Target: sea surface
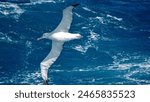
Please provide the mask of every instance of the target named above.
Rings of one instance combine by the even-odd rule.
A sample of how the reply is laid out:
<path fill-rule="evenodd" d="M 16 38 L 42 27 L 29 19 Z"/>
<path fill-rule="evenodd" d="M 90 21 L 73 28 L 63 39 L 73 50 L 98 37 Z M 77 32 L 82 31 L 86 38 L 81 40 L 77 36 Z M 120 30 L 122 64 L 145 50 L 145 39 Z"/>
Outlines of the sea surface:
<path fill-rule="evenodd" d="M 75 40 L 68 42 L 64 43 L 64 48 L 61 54 L 55 63 L 51 67 L 49 70 L 49 84 L 54 85 L 123 85 L 133 85 L 150 84 L 150 0 L 31 0 L 31 3 L 17 3 L 0 2 L 0 84 L 7 85 L 38 85 L 43 83 L 40 72 L 40 62 L 46 57 L 49 52 L 51 48 L 51 40 L 44 40 L 36 41 L 42 34 L 46 32 L 50 32 L 57 27 L 61 19 L 62 15 L 62 10 L 66 7 L 72 4 L 78 3 L 81 5 L 74 9 L 73 16 L 73 20 L 70 31 L 72 33 L 79 33 L 84 37 L 79 40 Z"/>

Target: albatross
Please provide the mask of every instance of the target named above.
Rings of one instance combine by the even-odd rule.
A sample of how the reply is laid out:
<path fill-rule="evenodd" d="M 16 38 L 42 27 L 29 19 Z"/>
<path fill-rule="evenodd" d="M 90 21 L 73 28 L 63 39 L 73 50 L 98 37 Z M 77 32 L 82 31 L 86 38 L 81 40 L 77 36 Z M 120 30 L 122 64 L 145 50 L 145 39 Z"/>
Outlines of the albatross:
<path fill-rule="evenodd" d="M 61 53 L 61 50 L 62 52 L 64 42 L 71 41 L 69 40 L 79 39 L 83 37 L 79 34 L 73 34 L 68 32 L 70 28 L 72 21 L 72 17 L 73 19 L 72 14 L 73 16 L 72 11 L 75 7 L 79 5 L 80 4 L 76 4 L 72 5 L 68 7 L 63 10 L 63 14 L 62 19 L 60 23 L 56 28 L 56 29 L 49 33 L 45 33 L 39 38 L 36 40 L 47 39 L 52 40 L 52 46 L 51 50 L 44 60 L 40 63 L 41 73 L 41 75 L 44 81 L 44 84 L 48 85 L 48 70 L 51 66 L 54 63 Z"/>

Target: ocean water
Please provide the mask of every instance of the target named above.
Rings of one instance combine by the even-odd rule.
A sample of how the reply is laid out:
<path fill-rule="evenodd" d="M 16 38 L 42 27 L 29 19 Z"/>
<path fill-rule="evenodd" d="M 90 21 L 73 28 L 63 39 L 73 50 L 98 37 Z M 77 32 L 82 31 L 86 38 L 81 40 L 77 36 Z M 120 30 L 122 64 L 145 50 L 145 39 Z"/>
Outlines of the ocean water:
<path fill-rule="evenodd" d="M 77 3 L 81 4 L 74 10 L 73 17 L 73 21 L 71 27 L 70 32 L 75 33 L 79 33 L 84 37 L 79 40 L 75 40 L 65 43 L 64 48 L 60 56 L 57 60 L 51 67 L 49 71 L 49 84 L 54 85 L 120 85 L 124 84 L 125 85 L 150 84 L 150 0 L 31 0 L 31 3 L 23 3 L 15 4 L 17 3 L 0 2 L 0 84 L 7 85 L 34 85 L 43 84 L 40 72 L 40 63 L 46 56 L 49 52 L 51 48 L 51 41 L 45 40 L 37 41 L 37 38 L 41 36 L 44 32 L 51 32 L 59 23 L 61 19 L 62 15 L 62 10 L 66 7 L 72 4 Z"/>

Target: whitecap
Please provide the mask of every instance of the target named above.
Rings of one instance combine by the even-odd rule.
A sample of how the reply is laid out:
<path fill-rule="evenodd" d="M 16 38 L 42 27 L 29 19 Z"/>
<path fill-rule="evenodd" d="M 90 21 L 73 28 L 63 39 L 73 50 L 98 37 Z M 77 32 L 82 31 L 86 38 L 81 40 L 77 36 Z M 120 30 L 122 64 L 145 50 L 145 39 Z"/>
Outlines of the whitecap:
<path fill-rule="evenodd" d="M 10 31 L 6 33 L 0 32 L 0 42 L 4 42 L 12 44 L 19 44 L 17 43 L 21 44 L 22 43 L 21 39 L 23 39 L 23 36 L 22 36 L 16 32 L 12 31 Z M 8 26 L 9 26 L 9 25 L 8 24 Z"/>
<path fill-rule="evenodd" d="M 113 41 L 118 39 L 111 39 L 102 35 L 101 34 L 100 40 L 103 41 Z"/>
<path fill-rule="evenodd" d="M 91 46 L 90 45 L 88 46 L 89 45 L 85 46 L 77 45 L 73 47 L 73 49 L 83 53 L 86 53 L 87 49 Z"/>
<path fill-rule="evenodd" d="M 9 79 L 8 78 L 7 82 L 3 82 L 6 83 L 21 84 L 35 85 L 35 84 L 39 85 L 43 84 L 43 81 L 39 79 L 41 79 L 41 75 L 40 71 L 30 72 L 32 71 L 28 72 L 30 71 L 18 71 L 16 74 Z"/>
<path fill-rule="evenodd" d="M 121 77 L 125 77 L 124 78 L 137 84 L 143 84 L 141 83 L 149 84 L 150 82 L 148 79 L 142 79 L 138 77 L 135 76 L 141 74 L 145 74 L 149 75 L 150 73 L 150 58 L 146 58 L 145 56 L 135 55 L 127 54 L 127 55 L 119 53 L 112 57 L 114 60 L 112 65 L 111 63 L 108 67 L 109 70 L 116 70 L 123 71 L 127 72 Z M 137 60 L 139 59 L 143 60 L 142 59 L 144 60 L 139 63 L 138 63 L 135 61 L 134 63 L 134 60 Z M 131 59 L 133 62 L 130 61 Z"/>
<path fill-rule="evenodd" d="M 82 16 L 80 14 L 76 13 L 75 14 L 76 16 L 80 18 L 82 18 Z"/>
<path fill-rule="evenodd" d="M 66 1 L 64 0 L 29 0 L 32 2 L 30 3 L 26 3 L 23 5 L 33 5 L 45 3 L 62 3 Z"/>
<path fill-rule="evenodd" d="M 26 42 L 26 46 L 27 48 L 31 48 L 32 46 L 32 42 L 27 40 Z"/>
<path fill-rule="evenodd" d="M 0 14 L 4 15 L 5 16 L 10 16 L 15 18 L 18 19 L 21 14 L 24 13 L 24 10 L 19 7 L 18 5 L 13 3 L 9 3 L 5 2 L 6 3 L 0 2 Z"/>
<path fill-rule="evenodd" d="M 85 10 L 93 13 L 97 13 L 96 12 L 86 7 L 81 7 Z"/>
<path fill-rule="evenodd" d="M 1 32 L 0 33 L 0 41 L 2 42 L 13 43 L 17 43 L 19 41 L 12 40 L 12 38 L 8 36 L 6 36 L 8 35 Z"/>
<path fill-rule="evenodd" d="M 22 84 L 32 84 L 30 85 L 35 84 L 43 84 L 41 80 L 38 79 L 41 77 L 41 73 L 39 72 L 34 72 L 30 73 L 32 72 L 20 75 L 23 77 L 23 78 L 21 82 L 19 83 Z"/>
<path fill-rule="evenodd" d="M 138 55 L 138 53 L 131 54 L 127 54 L 124 52 L 120 53 L 115 54 L 117 55 L 109 55 L 114 59 L 113 64 L 110 65 L 109 68 L 112 69 L 124 70 L 129 69 L 135 67 L 142 69 L 144 68 L 145 69 L 150 69 L 150 58 L 148 57 Z M 134 61 L 138 60 L 139 59 L 142 61 L 139 63 L 129 61 L 131 60 L 133 61 L 136 60 Z"/>
<path fill-rule="evenodd" d="M 125 30 L 129 30 L 125 27 L 123 26 L 117 26 L 120 28 Z"/>
<path fill-rule="evenodd" d="M 90 44 L 90 42 L 88 42 L 83 45 L 77 45 L 72 47 L 72 49 L 73 49 L 82 53 L 83 54 L 85 54 L 90 47 L 91 49 L 91 47 L 97 50 L 98 50 L 98 46 L 94 45 L 95 44 Z M 89 43 L 89 44 L 88 45 L 88 43 Z"/>
<path fill-rule="evenodd" d="M 82 54 L 86 53 L 89 47 L 90 48 L 91 47 L 96 49 L 97 51 L 98 49 L 98 45 L 95 43 L 98 43 L 99 38 L 100 40 L 100 35 L 91 30 L 89 31 L 90 33 L 89 34 L 91 35 L 87 36 L 87 39 L 83 45 L 78 45 L 71 47 L 74 49 L 78 51 L 82 52 Z"/>
<path fill-rule="evenodd" d="M 98 19 L 100 23 L 105 24 L 104 19 L 105 18 L 97 16 L 96 19 Z"/>
<path fill-rule="evenodd" d="M 100 35 L 92 31 L 90 31 L 90 36 L 88 36 L 88 39 L 92 41 L 98 41 L 100 39 Z"/>
<path fill-rule="evenodd" d="M 137 83 L 137 84 L 146 83 L 144 84 L 149 84 L 150 82 L 149 80 L 139 79 L 135 77 L 131 77 L 136 74 L 141 74 L 139 73 L 143 71 L 136 70 L 134 71 L 133 71 L 124 75 L 125 78 L 129 80 Z"/>
<path fill-rule="evenodd" d="M 107 14 L 107 17 L 111 18 L 115 20 L 122 21 L 123 19 L 118 17 Z"/>
<path fill-rule="evenodd" d="M 88 29 L 90 27 L 84 27 L 84 26 L 80 29 Z"/>

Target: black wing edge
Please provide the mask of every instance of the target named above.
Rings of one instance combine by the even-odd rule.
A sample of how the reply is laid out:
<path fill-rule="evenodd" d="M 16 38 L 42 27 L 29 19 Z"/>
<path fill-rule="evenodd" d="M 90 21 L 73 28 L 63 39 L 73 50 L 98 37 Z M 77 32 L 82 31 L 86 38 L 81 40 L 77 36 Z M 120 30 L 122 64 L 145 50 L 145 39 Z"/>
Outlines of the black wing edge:
<path fill-rule="evenodd" d="M 78 4 L 74 4 L 71 6 L 76 7 L 81 4 L 76 3 Z"/>

